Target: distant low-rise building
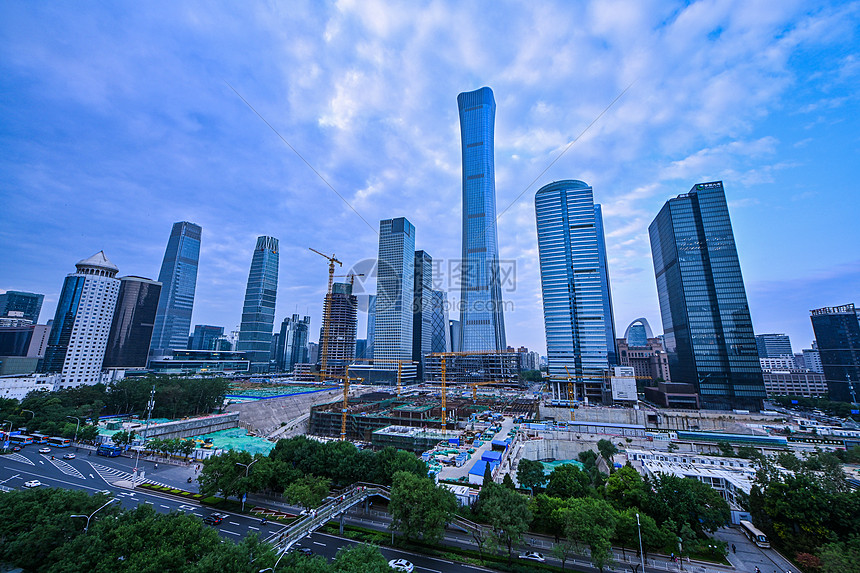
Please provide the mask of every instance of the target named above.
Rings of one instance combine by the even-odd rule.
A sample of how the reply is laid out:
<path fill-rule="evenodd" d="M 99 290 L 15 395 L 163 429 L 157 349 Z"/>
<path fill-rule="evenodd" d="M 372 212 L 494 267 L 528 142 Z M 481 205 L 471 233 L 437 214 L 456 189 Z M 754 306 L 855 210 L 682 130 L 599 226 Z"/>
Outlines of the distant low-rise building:
<path fill-rule="evenodd" d="M 53 391 L 59 387 L 61 383 L 61 374 L 57 373 L 53 374 L 36 374 L 24 376 L 15 375 L 9 376 L 0 376 L 0 398 L 22 400 L 29 392 L 36 391 Z"/>

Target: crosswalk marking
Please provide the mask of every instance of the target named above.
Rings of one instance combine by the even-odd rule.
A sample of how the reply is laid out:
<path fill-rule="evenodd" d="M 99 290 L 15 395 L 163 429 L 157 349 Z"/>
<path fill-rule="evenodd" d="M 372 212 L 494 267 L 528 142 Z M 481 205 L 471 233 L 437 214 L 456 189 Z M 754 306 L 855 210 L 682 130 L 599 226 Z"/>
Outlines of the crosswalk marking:
<path fill-rule="evenodd" d="M 84 475 L 78 470 L 66 462 L 62 460 L 53 459 L 49 461 L 62 472 L 73 477 L 77 477 L 81 479 L 86 479 Z"/>
<path fill-rule="evenodd" d="M 12 454 L 8 455 L 4 459 L 8 459 L 35 466 L 34 462 L 22 455 L 17 453 Z"/>
<path fill-rule="evenodd" d="M 128 472 L 96 463 L 88 462 L 90 466 L 94 469 L 99 476 L 107 482 L 113 485 L 116 481 L 132 481 L 133 477 L 133 474 Z M 161 486 L 170 487 L 165 484 L 153 481 L 148 479 L 140 480 L 140 476 L 138 476 L 138 480 L 143 482 Z"/>

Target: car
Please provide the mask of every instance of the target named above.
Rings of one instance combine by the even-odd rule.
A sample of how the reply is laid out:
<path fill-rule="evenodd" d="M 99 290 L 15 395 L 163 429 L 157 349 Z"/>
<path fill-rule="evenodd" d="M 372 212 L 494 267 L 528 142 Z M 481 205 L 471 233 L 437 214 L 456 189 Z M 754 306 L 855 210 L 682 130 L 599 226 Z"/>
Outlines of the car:
<path fill-rule="evenodd" d="M 75 457 L 76 457 L 74 453 L 67 453 L 63 455 L 63 459 L 75 459 Z"/>
<path fill-rule="evenodd" d="M 312 550 L 306 547 L 298 547 L 295 551 L 300 554 L 307 557 L 311 557 L 314 555 Z"/>
<path fill-rule="evenodd" d="M 203 518 L 203 523 L 210 525 L 219 525 L 224 519 L 228 517 L 226 514 L 214 513 Z"/>
<path fill-rule="evenodd" d="M 528 552 L 519 555 L 519 559 L 523 559 L 536 561 L 541 562 L 545 562 L 546 560 L 542 554 L 537 552 Z"/>
<path fill-rule="evenodd" d="M 51 452 L 51 449 L 47 447 L 44 447 L 39 449 L 39 453 L 43 454 L 47 454 Z"/>
<path fill-rule="evenodd" d="M 39 481 L 37 480 L 32 480 L 24 483 L 23 486 L 26 488 L 34 488 L 39 487 L 43 484 Z"/>
<path fill-rule="evenodd" d="M 412 573 L 414 569 L 414 565 L 406 559 L 399 558 L 397 559 L 393 559 L 388 562 L 389 566 L 392 570 L 407 573 Z"/>
<path fill-rule="evenodd" d="M 14 452 L 18 452 L 21 451 L 21 447 L 17 445 L 16 445 L 12 447 L 12 451 Z"/>

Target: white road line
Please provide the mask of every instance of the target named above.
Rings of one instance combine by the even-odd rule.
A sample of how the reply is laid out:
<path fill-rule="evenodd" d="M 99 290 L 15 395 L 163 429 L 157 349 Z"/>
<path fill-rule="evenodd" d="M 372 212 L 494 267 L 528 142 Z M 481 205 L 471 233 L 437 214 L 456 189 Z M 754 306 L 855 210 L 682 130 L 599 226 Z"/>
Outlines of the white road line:
<path fill-rule="evenodd" d="M 162 504 L 160 504 L 160 507 L 168 509 L 170 509 L 170 507 Z"/>
<path fill-rule="evenodd" d="M 236 522 L 228 522 L 228 523 L 233 525 L 240 526 L 240 524 Z"/>
<path fill-rule="evenodd" d="M 317 542 L 318 541 L 313 541 L 314 544 L 321 546 L 326 546 L 326 544 L 325 543 Z"/>
<path fill-rule="evenodd" d="M 146 500 L 144 500 L 144 503 L 152 505 L 154 505 L 154 503 Z"/>
<path fill-rule="evenodd" d="M 95 479 L 95 476 L 91 473 L 90 472 L 89 477 Z"/>
<path fill-rule="evenodd" d="M 204 516 L 203 515 L 199 513 L 193 512 L 193 515 L 200 517 Z"/>
<path fill-rule="evenodd" d="M 253 529 L 254 530 L 259 531 L 259 528 L 253 526 L 249 526 L 249 529 Z"/>
<path fill-rule="evenodd" d="M 239 533 L 237 533 L 225 530 L 221 530 L 222 532 L 238 536 L 242 535 Z"/>

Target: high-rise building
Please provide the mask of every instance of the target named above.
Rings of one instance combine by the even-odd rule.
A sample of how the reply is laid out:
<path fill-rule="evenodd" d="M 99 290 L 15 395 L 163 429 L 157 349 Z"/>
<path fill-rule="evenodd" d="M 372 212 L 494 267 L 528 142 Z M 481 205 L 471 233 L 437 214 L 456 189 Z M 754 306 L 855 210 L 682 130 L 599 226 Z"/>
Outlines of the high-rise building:
<path fill-rule="evenodd" d="M 616 342 L 618 353 L 619 365 L 633 367 L 637 382 L 640 387 L 645 385 L 645 379 L 650 378 L 655 383 L 671 381 L 667 357 L 660 338 L 654 337 L 649 322 L 644 318 L 638 318 L 627 327 L 624 338 L 619 338 Z"/>
<path fill-rule="evenodd" d="M 344 376 L 346 368 L 355 360 L 355 346 L 357 327 L 357 297 L 352 294 L 352 283 L 333 283 L 332 292 L 326 295 L 323 311 L 323 315 L 328 317 L 329 325 L 327 334 L 324 324 L 320 332 L 320 354 L 325 348 L 326 356 L 326 375 L 335 378 Z"/>
<path fill-rule="evenodd" d="M 602 299 L 604 308 L 604 326 L 607 345 L 607 359 L 610 366 L 619 364 L 616 347 L 616 334 L 612 302 L 608 263 L 608 258 L 606 250 L 601 204 L 594 204 L 594 212 L 595 228 L 597 237 Z"/>
<path fill-rule="evenodd" d="M 435 353 L 448 352 L 452 352 L 450 333 L 449 326 L 447 292 L 439 290 L 431 290 L 432 299 L 431 310 L 431 352 Z"/>
<path fill-rule="evenodd" d="M 819 308 L 811 311 L 811 319 L 821 363 L 828 388 L 828 392 L 831 400 L 856 402 L 860 391 L 860 312 L 853 303 L 839 306 Z"/>
<path fill-rule="evenodd" d="M 673 383 L 695 384 L 703 409 L 742 409 L 759 410 L 766 395 L 749 309 L 722 181 L 694 185 L 690 192 L 669 200 L 649 227 L 649 232 L 664 334 L 664 342 Z"/>
<path fill-rule="evenodd" d="M 432 310 L 433 306 L 432 283 L 432 257 L 424 251 L 415 251 L 413 291 L 413 325 L 412 360 L 418 364 L 418 374 L 421 378 L 423 371 L 421 366 L 425 355 L 432 352 Z"/>
<path fill-rule="evenodd" d="M 267 236 L 259 236 L 253 255 L 246 290 L 238 341 L 237 350 L 245 352 L 250 362 L 251 373 L 269 372 L 270 368 L 271 342 L 273 330 L 277 291 L 279 263 L 279 250 L 278 239 Z"/>
<path fill-rule="evenodd" d="M 785 356 L 793 357 L 793 353 L 789 336 L 784 334 L 761 334 L 755 336 L 758 355 L 761 358 L 777 358 Z"/>
<path fill-rule="evenodd" d="M 119 269 L 100 252 L 77 263 L 76 272 L 67 276 L 58 302 L 48 343 L 43 369 L 47 372 L 61 372 L 61 386 L 91 385 L 100 382 L 102 367 L 121 281 L 115 277 Z"/>
<path fill-rule="evenodd" d="M 795 355 L 795 360 L 799 367 L 808 369 L 810 371 L 823 374 L 824 371 L 818 347 L 816 342 L 813 342 L 811 349 L 802 349 L 801 353 Z"/>
<path fill-rule="evenodd" d="M 412 309 L 414 288 L 415 228 L 406 218 L 380 220 L 380 229 L 376 300 L 375 309 L 375 329 L 373 341 L 374 368 L 380 370 L 397 370 L 399 361 L 411 362 L 413 346 L 413 314 Z"/>
<path fill-rule="evenodd" d="M 608 287 L 608 268 L 602 238 L 601 210 L 593 204 L 593 189 L 582 181 L 564 180 L 545 185 L 536 193 L 535 203 L 549 374 L 556 377 L 573 377 L 575 400 L 602 401 L 603 372 L 609 367 L 610 348 L 614 358 L 615 340 L 608 340 L 607 335 L 615 336 Z M 550 384 L 554 399 L 568 399 L 568 382 L 560 379 Z"/>
<path fill-rule="evenodd" d="M 308 363 L 308 340 L 311 317 L 307 316 L 302 317 L 298 314 L 294 314 L 290 317 L 286 317 L 282 323 L 280 333 L 280 343 L 282 350 L 279 357 L 278 370 L 291 373 L 295 365 Z"/>
<path fill-rule="evenodd" d="M 461 352 L 461 347 L 460 345 L 462 341 L 461 335 L 460 320 L 449 319 L 448 323 L 449 333 L 449 338 L 451 345 L 451 352 Z"/>
<path fill-rule="evenodd" d="M 364 358 L 372 361 L 374 354 L 374 345 L 376 325 L 376 294 L 372 294 L 368 296 L 368 306 L 367 327 L 366 334 L 367 344 Z"/>
<path fill-rule="evenodd" d="M 0 317 L 15 316 L 9 313 L 21 313 L 21 318 L 31 321 L 32 324 L 37 324 L 44 298 L 44 294 L 40 294 L 17 291 L 7 291 L 4 293 L 0 294 Z"/>
<path fill-rule="evenodd" d="M 192 350 L 215 350 L 215 340 L 224 337 L 224 327 L 220 326 L 206 325 L 195 325 L 189 348 Z"/>
<path fill-rule="evenodd" d="M 496 216 L 494 170 L 494 123 L 496 106 L 492 90 L 486 86 L 475 91 L 458 94 L 462 157 L 462 253 L 460 277 L 461 286 L 460 339 L 459 347 L 462 351 L 479 352 L 503 352 L 506 348 Z"/>
<path fill-rule="evenodd" d="M 120 278 L 120 287 L 102 367 L 122 369 L 138 368 L 142 369 L 147 366 L 147 361 L 162 285 L 158 282 L 145 278 L 133 276 Z"/>
<path fill-rule="evenodd" d="M 200 226 L 189 222 L 178 222 L 173 225 L 158 278 L 158 282 L 162 283 L 162 292 L 158 305 L 158 309 L 151 343 L 150 356 L 155 357 L 170 355 L 172 349 L 183 349 L 187 347 L 195 294 L 202 230 Z"/>
<path fill-rule="evenodd" d="M 318 343 L 310 342 L 308 344 L 308 364 L 318 364 L 320 360 L 320 347 Z"/>

